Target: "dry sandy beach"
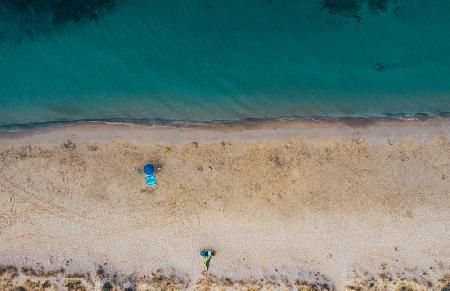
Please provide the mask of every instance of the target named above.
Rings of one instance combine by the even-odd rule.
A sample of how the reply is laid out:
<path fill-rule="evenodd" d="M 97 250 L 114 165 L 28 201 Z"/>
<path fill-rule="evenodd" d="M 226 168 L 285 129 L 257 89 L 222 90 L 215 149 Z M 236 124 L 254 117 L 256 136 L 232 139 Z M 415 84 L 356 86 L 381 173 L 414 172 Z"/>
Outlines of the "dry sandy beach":
<path fill-rule="evenodd" d="M 313 288 L 310 290 L 357 288 L 439 290 L 447 284 L 450 269 L 450 121 L 445 119 L 393 121 L 382 120 L 366 123 L 286 121 L 222 126 L 173 127 L 111 124 L 89 124 L 40 129 L 28 132 L 0 135 L 0 248 L 2 288 L 19 284 L 26 288 L 71 288 L 70 277 L 77 277 L 77 284 L 88 290 L 107 284 L 120 289 L 184 288 L 275 289 Z M 158 174 L 159 187 L 154 191 L 146 191 L 144 176 L 135 173 L 135 167 L 141 167 L 148 162 L 159 162 L 163 168 Z M 208 276 L 201 275 L 202 262 L 199 252 L 203 247 L 216 250 Z"/>

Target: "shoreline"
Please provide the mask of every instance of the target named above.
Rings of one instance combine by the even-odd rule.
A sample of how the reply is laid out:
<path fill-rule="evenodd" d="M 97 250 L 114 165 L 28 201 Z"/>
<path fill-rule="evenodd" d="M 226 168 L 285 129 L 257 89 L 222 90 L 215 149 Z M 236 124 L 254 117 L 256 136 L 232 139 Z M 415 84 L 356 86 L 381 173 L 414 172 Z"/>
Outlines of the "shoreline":
<path fill-rule="evenodd" d="M 400 284 L 404 281 L 436 284 L 450 272 L 450 213 L 449 183 L 450 179 L 450 119 L 435 118 L 423 120 L 378 120 L 369 122 L 320 122 L 299 120 L 291 121 L 251 122 L 243 124 L 182 127 L 110 124 L 82 124 L 40 128 L 27 132 L 0 134 L 0 256 L 4 259 L 0 264 L 51 269 L 65 267 L 68 273 L 89 272 L 106 263 L 112 274 L 149 274 L 159 269 L 173 273 L 192 283 L 202 280 L 198 250 L 206 246 L 218 251 L 212 262 L 210 286 L 221 286 L 242 280 L 255 283 L 260 279 L 279 282 L 301 280 L 314 284 L 323 279 L 338 290 L 361 284 Z M 147 161 L 160 161 L 164 168 L 158 176 L 160 186 L 155 192 L 147 192 L 134 168 Z"/>
<path fill-rule="evenodd" d="M 398 121 L 419 120 L 444 119 L 450 119 L 450 112 L 441 112 L 437 113 L 393 114 L 386 114 L 370 116 L 361 115 L 343 116 L 283 116 L 271 118 L 245 118 L 233 120 L 179 120 L 157 119 L 124 119 L 118 118 L 94 120 L 88 119 L 61 121 L 56 121 L 40 122 L 24 124 L 13 124 L 0 126 L 0 135 L 5 133 L 26 132 L 35 130 L 65 126 L 77 126 L 97 124 L 110 124 L 134 126 L 156 126 L 179 127 L 185 128 L 194 127 L 231 126 L 264 124 L 274 122 L 284 122 L 288 121 L 309 122 L 342 123 L 352 125 L 369 125 L 381 121 Z"/>
<path fill-rule="evenodd" d="M 322 119 L 300 119 L 248 120 L 234 123 L 186 124 L 171 124 L 167 125 L 112 122 L 100 121 L 68 123 L 36 126 L 18 131 L 3 131 L 0 127 L 0 146 L 33 143 L 40 145 L 53 145 L 61 142 L 61 139 L 75 139 L 82 141 L 97 140 L 103 142 L 108 142 L 112 139 L 120 139 L 125 140 L 129 138 L 138 143 L 148 143 L 163 142 L 177 145 L 197 139 L 196 134 L 200 133 L 199 141 L 213 142 L 225 138 L 249 140 L 286 138 L 293 137 L 314 138 L 331 136 L 351 138 L 355 134 L 368 133 L 375 136 L 367 140 L 376 144 L 378 138 L 382 138 L 390 135 L 399 137 L 411 135 L 419 139 L 421 134 L 435 134 L 439 131 L 447 137 L 450 132 L 450 118 L 442 118 L 438 117 L 421 119 L 415 118 L 406 119 L 402 118 L 356 118 Z M 153 139 L 137 134 L 154 134 L 157 139 Z"/>

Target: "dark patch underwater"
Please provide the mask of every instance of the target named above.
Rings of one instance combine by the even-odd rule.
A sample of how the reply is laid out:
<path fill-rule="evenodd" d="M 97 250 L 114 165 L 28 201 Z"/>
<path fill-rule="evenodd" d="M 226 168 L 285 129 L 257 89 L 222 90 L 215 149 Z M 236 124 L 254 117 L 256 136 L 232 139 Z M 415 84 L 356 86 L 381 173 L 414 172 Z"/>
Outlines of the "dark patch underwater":
<path fill-rule="evenodd" d="M 388 9 L 390 0 L 323 0 L 323 7 L 331 13 L 349 17 L 358 17 L 362 8 L 366 4 L 371 12 L 375 13 L 386 12 Z"/>
<path fill-rule="evenodd" d="M 122 0 L 24 0 L 4 0 L 0 2 L 0 20 L 4 25 L 0 25 L 0 40 L 20 41 L 25 38 L 29 38 L 33 39 L 42 35 L 49 34 L 70 23 L 78 23 L 80 24 L 91 21 L 95 21 L 99 19 L 109 12 L 119 4 Z"/>

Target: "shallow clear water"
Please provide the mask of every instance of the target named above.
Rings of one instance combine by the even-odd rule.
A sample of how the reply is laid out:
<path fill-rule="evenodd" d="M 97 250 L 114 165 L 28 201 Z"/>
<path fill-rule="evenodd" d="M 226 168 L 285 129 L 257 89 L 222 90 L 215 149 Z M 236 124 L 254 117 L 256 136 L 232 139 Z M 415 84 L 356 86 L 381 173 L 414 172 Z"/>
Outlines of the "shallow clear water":
<path fill-rule="evenodd" d="M 153 0 L 92 0 L 66 1 L 67 7 L 55 0 L 22 2 L 5 0 L 0 5 L 0 126 L 56 121 L 114 119 L 215 120 L 233 120 L 245 118 L 271 118 L 295 116 L 382 116 L 388 114 L 405 114 L 450 112 L 450 1 L 402 0 L 319 0 L 315 1 L 261 0 Z"/>

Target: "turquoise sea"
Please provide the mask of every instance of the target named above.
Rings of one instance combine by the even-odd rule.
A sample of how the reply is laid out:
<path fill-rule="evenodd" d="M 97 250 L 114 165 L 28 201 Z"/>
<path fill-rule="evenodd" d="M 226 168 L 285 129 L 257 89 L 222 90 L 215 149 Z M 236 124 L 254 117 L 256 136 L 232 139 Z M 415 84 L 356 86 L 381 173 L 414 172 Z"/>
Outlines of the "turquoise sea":
<path fill-rule="evenodd" d="M 328 117 L 357 116 L 412 116 L 419 114 L 447 116 L 450 110 L 450 0 L 175 0 L 1 0 L 0 5 L 0 126 L 4 128 L 19 125 L 53 122 L 85 120 L 172 121 L 231 121 L 252 118 Z"/>

